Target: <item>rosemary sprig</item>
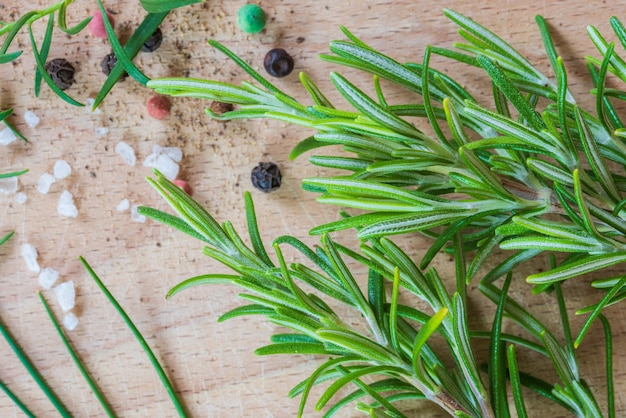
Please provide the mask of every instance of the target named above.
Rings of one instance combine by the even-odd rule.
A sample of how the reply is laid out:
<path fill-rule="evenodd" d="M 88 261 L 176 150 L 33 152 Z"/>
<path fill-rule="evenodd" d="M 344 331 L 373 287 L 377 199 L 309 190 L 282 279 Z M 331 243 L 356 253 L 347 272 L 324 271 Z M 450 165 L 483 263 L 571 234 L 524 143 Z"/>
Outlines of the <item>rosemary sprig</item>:
<path fill-rule="evenodd" d="M 464 248 L 475 251 L 466 279 L 474 278 L 495 246 L 516 252 L 509 260 L 482 278 L 487 284 L 543 252 L 570 254 L 564 264 L 526 278 L 541 292 L 562 281 L 615 266 L 626 261 L 626 214 L 624 207 L 626 152 L 624 128 L 611 101 L 626 98 L 619 90 L 603 88 L 609 72 L 626 80 L 626 67 L 616 51 L 592 28 L 589 32 L 604 59 L 589 59 L 596 88 L 596 116 L 580 108 L 569 90 L 564 66 L 557 54 L 546 23 L 540 16 L 536 18 L 556 79 L 544 75 L 504 40 L 465 16 L 446 9 L 445 14 L 458 25 L 465 43 L 456 44 L 456 50 L 428 46 L 423 63 L 400 63 L 376 50 L 343 28 L 349 41 L 332 41 L 329 54 L 320 56 L 324 61 L 356 68 L 372 75 L 378 96 L 373 99 L 337 72 L 330 75 L 333 84 L 354 110 L 336 109 L 304 73 L 299 79 L 311 96 L 312 104 L 301 104 L 271 84 L 224 46 L 213 41 L 209 42 L 238 63 L 261 87 L 243 81 L 240 87 L 217 81 L 177 78 L 154 79 L 146 84 L 160 93 L 228 102 L 238 106 L 235 110 L 219 115 L 206 108 L 206 113 L 215 119 L 272 118 L 311 128 L 318 132 L 295 147 L 292 157 L 320 146 L 339 145 L 351 155 L 311 156 L 312 164 L 346 170 L 347 175 L 304 179 L 303 188 L 320 194 L 318 201 L 367 211 L 363 213 L 313 228 L 313 235 L 356 227 L 362 240 L 419 231 L 436 240 L 419 265 L 425 269 L 439 250 L 452 251 L 452 237 L 460 232 Z M 492 78 L 495 108 L 478 103 L 458 82 L 430 67 L 429 54 L 441 55 L 482 69 Z M 386 79 L 424 97 L 423 104 L 408 103 L 388 104 L 377 80 Z M 427 118 L 434 127 L 436 135 L 431 138 L 403 119 L 407 116 Z M 617 19 L 611 21 L 619 40 L 626 44 L 626 32 Z M 603 307 L 626 297 L 626 291 L 619 287 Z M 602 288 L 617 286 L 618 281 L 593 283 Z M 446 123 L 450 132 L 447 138 L 437 124 Z"/>
<path fill-rule="evenodd" d="M 505 377 L 508 364 L 512 368 L 517 411 L 522 415 L 525 410 L 519 384 L 524 384 L 580 416 L 602 416 L 593 394 L 584 384 L 579 374 L 571 338 L 562 346 L 555 335 L 529 312 L 506 294 L 511 273 L 502 290 L 491 284 L 481 284 L 480 291 L 500 307 L 491 334 L 492 358 L 488 386 L 484 383 L 470 344 L 471 339 L 485 335 L 469 331 L 467 322 L 465 264 L 457 264 L 457 289 L 450 295 L 434 267 L 423 271 L 395 244 L 387 238 L 374 238 L 361 244 L 359 253 L 337 243 L 326 234 L 321 239 L 322 246 L 313 250 L 291 236 L 278 237 L 272 244 L 278 263 L 271 261 L 260 237 L 253 204 L 249 194 L 244 194 L 251 246 L 245 244 L 229 222 L 220 225 L 204 208 L 156 171 L 156 178 L 147 180 L 176 212 L 177 217 L 153 208 L 140 207 L 139 212 L 199 239 L 204 246 L 204 254 L 229 267 L 235 274 L 204 274 L 181 282 L 168 292 L 168 298 L 193 286 L 217 283 L 229 283 L 245 289 L 240 297 L 249 303 L 220 316 L 220 321 L 244 315 L 264 315 L 270 322 L 290 329 L 292 333 L 278 333 L 271 338 L 272 344 L 257 349 L 256 354 L 317 354 L 328 359 L 291 391 L 290 396 L 302 395 L 298 416 L 303 416 L 312 387 L 327 382 L 331 382 L 314 405 L 317 411 L 329 405 L 327 416 L 331 416 L 341 408 L 368 395 L 375 400 L 369 404 L 359 401 L 357 409 L 379 416 L 406 416 L 394 403 L 404 399 L 424 399 L 434 402 L 452 415 L 481 417 L 508 416 L 508 397 Z M 535 351 L 548 358 L 555 369 L 560 384 L 550 384 L 518 371 L 514 350 L 506 346 Z M 357 311 L 367 332 L 357 330 L 342 319 L 339 312 L 331 308 L 332 300 L 340 302 Z M 362 292 L 347 266 L 349 262 L 366 266 L 369 271 L 367 293 Z M 502 334 L 500 324 L 505 316 L 516 323 L 535 341 Z M 442 354 L 430 344 L 429 339 L 435 333 L 444 338 L 449 356 L 454 360 L 454 367 L 444 365 Z M 307 263 L 286 264 L 281 248 L 285 244 L 298 250 Z M 429 312 L 418 310 L 415 303 L 399 303 L 399 290 L 429 305 Z M 356 384 L 357 389 L 331 406 L 330 401 L 337 391 L 350 383 Z M 465 259 L 463 245 L 457 245 L 455 257 Z M 307 294 L 301 284 L 308 284 L 319 292 Z M 390 299 L 384 290 L 385 280 L 392 284 Z M 366 375 L 374 378 L 373 383 L 365 383 L 360 379 Z M 569 329 L 569 319 L 564 315 L 565 329 Z"/>

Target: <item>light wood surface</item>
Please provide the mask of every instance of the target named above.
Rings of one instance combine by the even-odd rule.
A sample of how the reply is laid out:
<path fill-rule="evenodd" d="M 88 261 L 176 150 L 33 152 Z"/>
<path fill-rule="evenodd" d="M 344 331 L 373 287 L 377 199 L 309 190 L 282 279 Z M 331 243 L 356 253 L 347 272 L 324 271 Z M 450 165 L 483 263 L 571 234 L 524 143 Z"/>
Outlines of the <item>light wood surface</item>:
<path fill-rule="evenodd" d="M 315 204 L 315 196 L 300 190 L 300 179 L 324 173 L 302 158 L 290 162 L 287 157 L 293 145 L 312 132 L 275 122 L 249 121 L 216 122 L 203 115 L 204 102 L 188 99 L 174 99 L 171 116 L 159 122 L 147 116 L 144 104 L 152 92 L 129 79 L 117 85 L 96 114 L 62 103 L 46 86 L 38 99 L 33 94 L 34 63 L 27 33 L 22 31 L 11 51 L 23 47 L 24 55 L 14 64 L 0 65 L 0 109 L 15 108 L 15 115 L 10 119 L 31 141 L 27 144 L 16 142 L 0 149 L 1 170 L 29 168 L 29 173 L 20 178 L 20 190 L 28 195 L 26 204 L 17 204 L 13 196 L 0 195 L 0 235 L 15 229 L 16 235 L 0 249 L 0 317 L 76 417 L 101 416 L 102 412 L 63 348 L 37 297 L 37 275 L 28 271 L 19 252 L 26 241 L 38 249 L 40 266 L 58 269 L 63 280 L 73 280 L 77 288 L 78 327 L 68 335 L 119 416 L 167 417 L 176 415 L 167 395 L 136 341 L 80 265 L 78 255 L 85 257 L 138 326 L 163 364 L 192 417 L 294 417 L 299 399 L 287 399 L 287 393 L 320 363 L 315 357 L 256 357 L 253 353 L 278 328 L 252 316 L 217 324 L 216 317 L 241 303 L 235 288 L 224 286 L 200 287 L 165 302 L 164 295 L 171 286 L 189 277 L 224 270 L 201 253 L 201 244 L 156 222 L 134 223 L 128 213 L 115 210 L 120 200 L 165 209 L 165 204 L 143 179 L 151 173 L 141 163 L 156 144 L 182 147 L 181 176 L 193 186 L 194 196 L 221 221 L 229 219 L 244 232 L 242 192 L 250 189 L 249 172 L 258 161 L 275 161 L 283 171 L 284 183 L 278 192 L 268 194 L 252 191 L 267 241 L 287 233 L 313 244 L 317 241 L 306 233 L 316 225 L 336 219 L 338 208 Z M 295 74 L 304 70 L 327 91 L 333 90 L 327 73 L 338 68 L 317 59 L 332 39 L 344 39 L 338 27 L 342 24 L 371 45 L 400 61 L 421 62 L 425 45 L 449 46 L 460 38 L 441 10 L 449 7 L 478 20 L 515 46 L 545 73 L 552 76 L 534 20 L 536 13 L 546 17 L 554 31 L 556 42 L 569 73 L 571 87 L 582 104 L 593 110 L 583 56 L 597 54 L 584 28 L 592 23 L 611 38 L 608 18 L 625 10 L 626 1 L 397 1 L 265 0 L 259 2 L 270 16 L 265 32 L 251 36 L 238 31 L 235 14 L 244 1 L 211 0 L 171 13 L 162 25 L 165 41 L 155 54 L 140 54 L 135 62 L 151 77 L 184 75 L 237 82 L 247 77 L 205 42 L 216 38 L 261 71 L 264 54 L 272 47 L 283 47 L 293 54 L 297 71 L 275 84 L 301 99 L 306 99 Z M 87 31 L 70 38 L 56 30 L 50 57 L 64 57 L 77 67 L 76 83 L 67 93 L 81 101 L 95 96 L 104 78 L 98 63 L 111 50 L 107 41 L 91 37 Z M 40 417 L 56 416 L 52 408 L 5 343 L 0 338 L 0 376 Z M 594 327 L 580 350 L 581 372 L 604 406 L 602 333 Z M 616 393 L 626 391 L 624 305 L 608 310 L 615 336 Z M 106 7 L 115 13 L 118 35 L 127 40 L 144 14 L 137 1 L 106 1 Z M 457 78 L 477 97 L 491 89 L 484 76 L 476 70 L 434 58 L 433 65 Z M 544 296 L 533 296 L 519 274 L 513 294 L 539 316 L 556 327 L 554 300 Z M 45 196 L 36 191 L 37 180 L 63 158 L 74 168 L 70 177 L 54 184 Z M 51 5 L 53 0 L 7 0 L 0 4 L 0 19 L 11 22 L 31 8 Z M 597 301 L 600 295 L 589 290 L 588 282 L 571 283 L 564 287 L 572 311 Z M 475 327 L 486 329 L 493 307 L 472 288 Z M 63 189 L 72 191 L 80 214 L 75 219 L 57 216 L 56 205 Z M 533 406 L 530 416 L 566 416 L 564 411 L 528 394 Z M 95 1 L 79 1 L 69 7 L 69 21 L 73 24 L 97 9 Z M 113 150 L 120 140 L 136 149 L 138 164 L 131 168 Z M 429 243 L 413 235 L 403 241 L 417 257 Z M 0 417 L 22 416 L 3 394 L 0 398 Z M 414 408 L 415 416 L 444 416 L 439 410 L 424 404 Z M 339 70 L 370 92 L 372 82 L 350 70 Z M 30 109 L 42 118 L 35 130 L 24 124 L 23 115 Z M 548 369 L 548 365 L 528 356 L 521 366 L 530 370 Z M 443 277 L 452 278 L 449 261 L 443 257 L 437 264 Z M 626 415 L 626 402 L 617 396 L 618 417 Z M 45 292 L 57 315 L 62 315 L 50 290 Z M 46 23 L 38 22 L 33 29 L 41 40 Z M 351 234 L 337 234 L 344 242 L 355 243 Z M 96 137 L 96 128 L 109 128 L 107 135 Z M 340 416 L 358 415 L 347 407 Z M 478 346 L 479 355 L 485 360 L 485 347 Z M 581 318 L 573 319 L 574 330 L 580 326 Z M 310 404 L 306 416 L 317 416 Z M 549 380 L 554 376 L 539 370 Z"/>

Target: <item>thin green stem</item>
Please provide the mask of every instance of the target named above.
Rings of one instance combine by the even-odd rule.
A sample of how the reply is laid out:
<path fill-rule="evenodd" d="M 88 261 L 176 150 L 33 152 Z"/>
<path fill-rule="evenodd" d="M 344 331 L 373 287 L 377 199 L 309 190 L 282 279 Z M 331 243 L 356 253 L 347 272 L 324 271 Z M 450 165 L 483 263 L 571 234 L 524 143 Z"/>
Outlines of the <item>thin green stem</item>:
<path fill-rule="evenodd" d="M 2 390 L 20 409 L 26 416 L 34 418 L 35 416 L 26 406 L 4 383 L 0 381 L 0 390 Z"/>
<path fill-rule="evenodd" d="M 157 373 L 180 417 L 187 417 L 187 415 L 168 377 L 154 354 L 140 332 L 118 302 L 105 286 L 91 267 L 83 257 L 79 257 L 79 259 L 97 285 L 122 318 L 137 340 L 143 349 Z"/>
<path fill-rule="evenodd" d="M 59 324 L 58 321 L 52 312 L 47 302 L 41 292 L 37 293 L 55 329 L 59 335 L 68 352 L 72 358 L 75 364 L 89 385 L 108 417 L 115 417 L 114 413 L 110 407 L 107 401 L 92 378 L 64 333 Z"/>
<path fill-rule="evenodd" d="M 58 397 L 45 381 L 37 369 L 12 336 L 8 329 L 4 325 L 0 319 L 0 332 L 14 352 L 22 364 L 44 393 L 49 400 L 51 401 L 55 408 L 62 417 L 67 418 L 71 417 L 71 415 L 67 409 Z"/>

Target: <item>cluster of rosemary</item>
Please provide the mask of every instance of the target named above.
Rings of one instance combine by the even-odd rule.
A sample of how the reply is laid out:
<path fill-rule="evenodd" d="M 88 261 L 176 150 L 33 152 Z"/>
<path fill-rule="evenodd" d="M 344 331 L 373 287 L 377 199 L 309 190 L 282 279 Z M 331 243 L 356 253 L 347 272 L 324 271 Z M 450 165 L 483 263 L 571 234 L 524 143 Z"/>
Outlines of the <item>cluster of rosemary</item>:
<path fill-rule="evenodd" d="M 304 105 L 277 88 L 220 43 L 209 42 L 241 66 L 258 84 L 245 82 L 237 86 L 216 81 L 176 78 L 151 80 L 131 62 L 140 47 L 172 8 L 196 2 L 187 0 L 141 0 L 148 15 L 124 47 L 120 44 L 106 18 L 104 23 L 118 61 L 93 105 L 97 106 L 125 71 L 158 93 L 235 103 L 236 109 L 221 115 L 205 110 L 214 119 L 271 118 L 311 128 L 318 132 L 295 147 L 292 158 L 319 147 L 340 145 L 337 155 L 309 157 L 313 164 L 347 171 L 343 176 L 306 179 L 302 186 L 321 195 L 318 201 L 361 210 L 359 216 L 343 211 L 341 220 L 314 228 L 311 232 L 321 235 L 321 247 L 310 248 L 295 237 L 283 236 L 272 241 L 273 258 L 263 243 L 249 193 L 245 195 L 249 245 L 228 221 L 221 224 L 189 196 L 158 173 L 149 181 L 179 216 L 145 207 L 140 212 L 201 240 L 204 254 L 231 268 L 235 274 L 204 274 L 175 285 L 168 296 L 199 284 L 228 283 L 243 287 L 246 304 L 223 315 L 220 320 L 254 313 L 291 331 L 274 335 L 271 344 L 257 349 L 258 354 L 314 354 L 326 360 L 289 394 L 300 397 L 299 415 L 303 415 L 313 386 L 326 387 L 314 407 L 331 416 L 349 403 L 373 417 L 401 417 L 407 400 L 429 400 L 453 415 L 467 417 L 528 416 L 524 393 L 527 387 L 581 417 L 615 416 L 613 387 L 611 329 L 601 310 L 625 297 L 626 275 L 592 281 L 601 301 L 578 311 L 590 315 L 578 334 L 573 336 L 561 287 L 563 281 L 626 262 L 625 180 L 626 130 L 612 102 L 626 99 L 626 93 L 604 86 L 609 72 L 626 82 L 626 63 L 594 27 L 588 31 L 602 58 L 588 58 L 588 67 L 595 86 L 596 106 L 593 113 L 580 108 L 568 88 L 566 72 L 542 17 L 536 18 L 555 77 L 545 76 L 505 41 L 465 16 L 446 10 L 446 15 L 459 26 L 464 42 L 451 49 L 427 46 L 422 63 L 401 63 L 375 50 L 344 28 L 347 41 L 333 41 L 323 60 L 371 73 L 377 97 L 370 97 L 339 73 L 331 74 L 332 83 L 353 108 L 337 109 L 305 73 L 299 76 L 312 101 Z M 69 33 L 83 29 L 88 19 L 67 30 L 64 11 L 72 0 L 65 0 L 43 11 L 29 13 L 13 24 L 0 23 L 0 36 L 8 34 L 0 51 L 0 64 L 17 58 L 21 52 L 7 53 L 12 38 L 27 24 L 37 65 L 36 92 L 42 79 L 64 100 L 81 105 L 55 88 L 43 70 L 57 11 L 59 27 Z M 515 269 L 544 252 L 564 255 L 547 271 L 527 277 L 536 292 L 553 292 L 563 329 L 550 329 L 507 294 Z M 606 348 L 606 406 L 595 401 L 601 388 L 588 388 L 579 372 L 576 350 L 596 318 L 604 325 Z M 453 78 L 430 67 L 432 53 L 484 70 L 493 82 L 493 103 L 481 104 Z M 473 330 L 467 318 L 467 287 L 471 279 L 479 280 L 479 291 L 497 307 L 490 330 Z M 554 382 L 543 381 L 517 363 L 517 351 L 530 350 L 548 358 L 556 373 Z M 418 232 L 432 238 L 432 245 L 419 261 L 412 260 L 390 236 Z M 454 292 L 450 293 L 431 262 L 441 250 L 454 255 L 456 273 Z M 419 103 L 389 104 L 379 80 L 386 79 L 422 97 Z M 354 228 L 362 242 L 357 252 L 331 239 L 331 232 Z M 489 339 L 490 353 L 485 375 L 471 345 L 474 339 Z M 332 308 L 337 301 L 355 310 L 364 321 L 357 329 Z M 30 25 L 48 15 L 48 30 L 39 48 Z M 368 268 L 367 289 L 361 289 L 350 268 L 356 263 Z M 492 270 L 483 269 L 497 247 L 512 252 Z M 435 135 L 428 136 L 406 120 L 408 116 L 428 119 Z M 181 416 L 185 414 L 156 359 L 149 353 Z M 301 252 L 303 262 L 287 264 L 282 251 L 287 245 Z M 619 41 L 626 48 L 626 30 L 615 17 L 610 22 Z M 503 332 L 504 320 L 516 323 L 526 334 L 514 335 Z M 84 260 L 85 267 L 118 310 L 123 312 Z M 337 400 L 335 394 L 351 383 L 355 390 Z M 443 348 L 430 342 L 434 333 L 446 340 Z M 430 308 L 426 311 L 416 308 L 418 299 Z M 10 114 L 11 109 L 0 113 L 0 122 Z"/>
<path fill-rule="evenodd" d="M 370 97 L 339 73 L 331 73 L 332 83 L 353 109 L 337 109 L 306 74 L 299 75 L 312 103 L 302 104 L 276 87 L 220 43 L 209 42 L 247 72 L 258 84 L 244 82 L 239 86 L 216 81 L 180 78 L 153 79 L 146 84 L 158 93 L 220 101 L 237 105 L 235 110 L 219 115 L 206 108 L 207 115 L 219 120 L 269 118 L 311 128 L 317 133 L 301 142 L 292 152 L 292 158 L 319 147 L 339 145 L 343 151 L 331 156 L 310 156 L 311 164 L 345 170 L 347 174 L 303 180 L 303 188 L 320 194 L 318 201 L 361 210 L 357 216 L 342 210 L 342 219 L 314 228 L 310 233 L 322 235 L 320 247 L 310 248 L 294 237 L 278 237 L 272 244 L 277 261 L 272 261 L 260 237 L 250 196 L 245 197 L 251 247 L 246 244 L 229 222 L 220 225 L 210 214 L 160 175 L 150 181 L 179 216 L 143 207 L 142 213 L 203 240 L 205 254 L 232 269 L 235 275 L 207 274 L 180 283 L 168 295 L 199 284 L 228 282 L 243 288 L 246 305 L 225 314 L 221 319 L 258 313 L 291 332 L 274 336 L 270 345 L 256 350 L 260 354 L 317 354 L 327 360 L 289 394 L 301 395 L 300 416 L 313 386 L 332 381 L 314 407 L 319 410 L 330 403 L 337 391 L 352 382 L 357 389 L 334 403 L 327 415 L 356 400 L 357 408 L 373 416 L 403 416 L 395 402 L 408 399 L 428 399 L 455 416 L 527 416 L 522 387 L 528 387 L 581 417 L 615 416 L 613 388 L 611 332 L 602 310 L 626 297 L 624 274 L 592 281 L 592 287 L 600 289 L 599 302 L 578 311 L 590 315 L 577 335 L 572 334 L 561 287 L 564 281 L 626 262 L 626 217 L 625 204 L 626 130 L 612 101 L 626 99 L 626 93 L 604 86 L 609 72 L 626 82 L 626 63 L 593 26 L 588 31 L 602 58 L 587 59 L 597 103 L 593 113 L 580 108 L 568 88 L 567 74 L 543 18 L 536 19 L 555 78 L 544 75 L 504 40 L 465 16 L 446 9 L 445 14 L 459 26 L 464 42 L 451 49 L 427 46 L 422 63 L 401 63 L 379 52 L 345 29 L 346 41 L 331 41 L 329 54 L 321 55 L 322 60 L 371 73 L 377 97 Z M 515 269 L 546 251 L 553 255 L 551 269 L 526 277 L 535 292 L 553 292 L 563 329 L 552 331 L 506 293 Z M 599 388 L 588 388 L 578 371 L 576 350 L 596 318 L 602 321 L 606 342 L 606 406 L 601 408 L 595 400 Z M 451 77 L 429 66 L 433 53 L 482 69 L 492 79 L 493 103 L 481 104 Z M 480 292 L 498 306 L 490 331 L 472 330 L 467 320 L 466 289 L 471 279 L 478 279 Z M 516 363 L 516 351 L 529 349 L 547 357 L 555 369 L 556 382 L 541 381 Z M 388 237 L 415 231 L 432 238 L 432 245 L 419 261 L 413 261 Z M 456 290 L 450 295 L 432 264 L 433 257 L 442 250 L 455 255 Z M 380 82 L 382 78 L 421 96 L 421 103 L 388 104 Z M 360 313 L 369 331 L 365 334 L 344 323 L 328 301 L 334 298 Z M 470 346 L 473 338 L 490 338 L 490 355 L 485 378 Z M 330 232 L 354 228 L 362 242 L 358 252 L 333 241 Z M 360 289 L 346 262 L 363 264 L 369 270 L 367 291 Z M 512 252 L 491 271 L 481 269 L 497 247 Z M 415 128 L 405 117 L 426 117 L 435 132 L 430 136 Z M 306 262 L 286 264 L 281 247 L 294 246 Z M 429 304 L 431 311 L 421 311 L 409 302 L 399 303 L 400 291 Z M 444 337 L 448 353 L 438 352 L 427 340 L 434 332 Z M 610 21 L 619 42 L 626 48 L 626 30 L 617 18 Z M 521 327 L 526 335 L 510 335 L 503 332 L 503 317 Z M 313 286 L 319 293 L 306 293 L 303 284 Z M 452 357 L 454 368 L 441 360 Z"/>

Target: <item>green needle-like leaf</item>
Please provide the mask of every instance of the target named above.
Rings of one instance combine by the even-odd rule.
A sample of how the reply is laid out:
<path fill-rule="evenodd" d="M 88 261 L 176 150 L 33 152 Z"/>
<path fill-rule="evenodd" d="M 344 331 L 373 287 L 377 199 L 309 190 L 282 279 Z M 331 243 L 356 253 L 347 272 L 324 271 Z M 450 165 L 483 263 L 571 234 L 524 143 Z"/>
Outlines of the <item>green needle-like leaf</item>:
<path fill-rule="evenodd" d="M 168 12 L 160 13 L 148 13 L 142 22 L 133 33 L 123 48 L 124 52 L 121 56 L 116 55 L 119 60 L 111 71 L 105 82 L 102 86 L 93 104 L 92 109 L 96 109 L 123 75 L 125 70 L 125 66 L 120 60 L 124 60 L 128 66 L 129 60 L 135 57 L 143 45 L 159 26 L 168 14 Z M 119 46 L 119 42 L 112 32 L 111 36 Z M 108 18 L 104 20 L 108 23 Z"/>
<path fill-rule="evenodd" d="M 0 332 L 7 343 L 16 355 L 26 370 L 35 381 L 40 388 L 53 405 L 57 411 L 62 417 L 67 418 L 72 417 L 68 410 L 52 389 L 48 385 L 39 371 L 15 340 L 9 331 L 0 320 Z"/>
<path fill-rule="evenodd" d="M 168 12 L 174 9 L 202 2 L 204 0 L 140 0 L 141 5 L 147 12 L 152 13 L 157 13 Z"/>
<path fill-rule="evenodd" d="M 177 412 L 180 417 L 186 417 L 187 415 L 168 377 L 142 335 L 125 311 L 106 287 L 91 267 L 84 258 L 80 257 L 79 259 L 93 280 L 117 312 L 122 318 L 141 346 L 148 357 L 152 366 L 158 374 L 161 381 L 169 395 L 172 402 Z"/>
<path fill-rule="evenodd" d="M 115 415 L 111 409 L 107 401 L 92 378 L 64 333 L 41 292 L 37 293 L 54 327 L 75 364 L 88 384 L 94 394 L 108 417 L 115 417 Z"/>

